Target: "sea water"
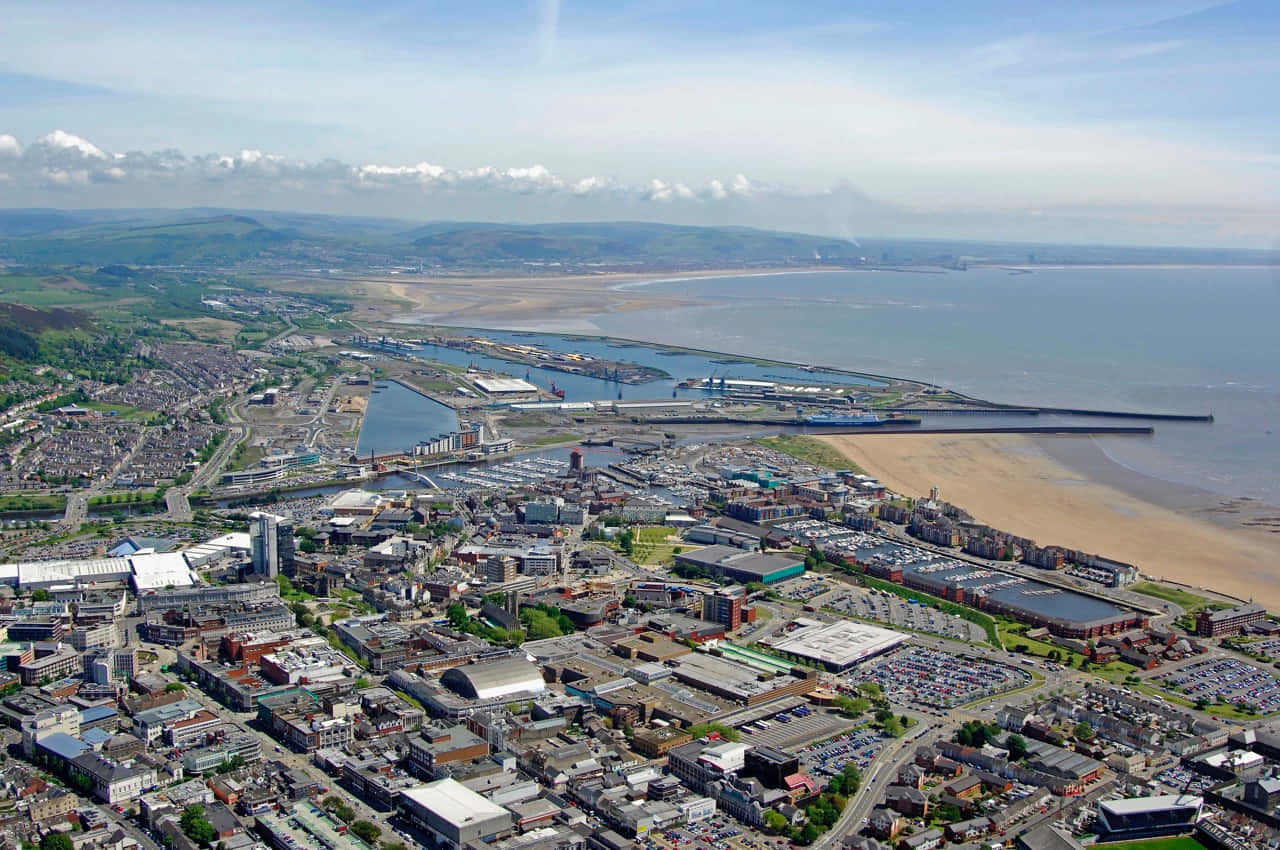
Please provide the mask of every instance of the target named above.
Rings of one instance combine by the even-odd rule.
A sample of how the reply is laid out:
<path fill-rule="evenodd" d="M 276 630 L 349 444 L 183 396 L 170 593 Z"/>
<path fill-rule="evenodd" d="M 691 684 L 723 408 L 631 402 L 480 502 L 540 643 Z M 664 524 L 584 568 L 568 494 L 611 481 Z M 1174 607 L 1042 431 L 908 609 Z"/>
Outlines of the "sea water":
<path fill-rule="evenodd" d="M 1214 424 L 1157 422 L 1151 439 L 1099 438 L 1096 442 L 1113 461 L 1149 476 L 1234 497 L 1247 496 L 1280 504 L 1280 289 L 1274 268 L 1149 268 L 1035 267 L 1027 272 L 992 267 L 953 272 L 842 271 L 817 274 L 724 277 L 650 283 L 652 291 L 691 296 L 696 304 L 682 310 L 638 311 L 594 316 L 602 332 L 616 336 L 920 379 L 997 402 L 1215 415 Z"/>

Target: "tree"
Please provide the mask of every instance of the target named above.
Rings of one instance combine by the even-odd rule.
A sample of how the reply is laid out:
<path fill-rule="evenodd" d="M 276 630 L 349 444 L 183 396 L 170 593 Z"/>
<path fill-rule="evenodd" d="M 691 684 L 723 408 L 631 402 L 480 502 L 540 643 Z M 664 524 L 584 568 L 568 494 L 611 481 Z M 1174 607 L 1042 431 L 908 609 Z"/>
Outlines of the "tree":
<path fill-rule="evenodd" d="M 366 677 L 361 677 L 356 680 L 355 685 L 356 690 L 362 690 L 373 687 L 373 681 Z"/>
<path fill-rule="evenodd" d="M 889 716 L 882 724 L 882 729 L 885 734 L 895 738 L 900 737 L 904 731 L 903 725 L 897 717 Z"/>
<path fill-rule="evenodd" d="M 855 763 L 848 763 L 840 773 L 833 777 L 828 786 L 828 790 L 832 793 L 847 797 L 856 793 L 859 789 L 862 775 L 860 770 Z"/>
<path fill-rule="evenodd" d="M 322 800 L 322 805 L 325 810 L 331 812 L 338 818 L 344 822 L 349 823 L 354 820 L 355 814 L 351 807 L 343 800 L 339 797 L 331 795 Z"/>
<path fill-rule="evenodd" d="M 945 803 L 937 806 L 932 809 L 933 815 L 937 820 L 951 823 L 958 822 L 963 816 L 959 808 L 953 804 Z"/>
<path fill-rule="evenodd" d="M 1010 759 L 1014 761 L 1022 761 L 1028 756 L 1028 745 L 1024 737 L 1016 733 L 1008 736 L 1006 740 L 1006 746 L 1008 750 Z"/>
<path fill-rule="evenodd" d="M 450 625 L 455 631 L 465 631 L 470 619 L 463 605 L 455 602 L 450 604 L 446 610 L 446 615 Z"/>
<path fill-rule="evenodd" d="M 235 754 L 229 758 L 220 763 L 216 770 L 218 774 L 223 774 L 232 772 L 244 766 L 245 762 L 242 756 Z"/>
<path fill-rule="evenodd" d="M 173 682 L 166 684 L 164 691 L 168 693 L 184 692 L 185 686 L 179 682 Z"/>
<path fill-rule="evenodd" d="M 998 736 L 1000 730 L 998 726 L 988 725 L 978 721 L 966 721 L 955 734 L 954 741 L 962 745 L 981 748 Z"/>
<path fill-rule="evenodd" d="M 40 841 L 39 846 L 40 850 L 74 850 L 74 843 L 66 834 L 58 832 L 52 832 L 45 835 Z"/>
<path fill-rule="evenodd" d="M 44 588 L 37 588 L 32 593 L 31 598 L 33 602 L 42 602 L 49 601 L 51 597 L 49 591 Z"/>
<path fill-rule="evenodd" d="M 315 617 L 303 602 L 296 602 L 290 607 L 294 614 L 300 627 L 305 628 L 311 627 L 315 622 Z"/>
<path fill-rule="evenodd" d="M 695 739 L 705 737 L 713 733 L 718 733 L 722 739 L 733 742 L 737 742 L 740 738 L 738 730 L 732 728 L 716 722 L 710 722 L 692 726 L 687 730 Z"/>
<path fill-rule="evenodd" d="M 1095 731 L 1091 724 L 1083 721 L 1073 726 L 1073 735 L 1077 740 L 1087 742 L 1092 740 L 1095 736 Z"/>
<path fill-rule="evenodd" d="M 775 810 L 771 809 L 764 813 L 763 817 L 765 826 L 770 830 L 777 833 L 781 833 L 786 831 L 790 825 L 788 819 L 783 815 Z"/>
<path fill-rule="evenodd" d="M 559 637 L 564 634 L 556 619 L 544 612 L 533 608 L 526 608 L 521 611 L 520 618 L 526 627 L 528 635 L 531 640 L 536 640 Z"/>
<path fill-rule="evenodd" d="M 216 832 L 205 816 L 203 806 L 196 804 L 186 807 L 180 819 L 180 825 L 184 834 L 194 842 L 202 846 L 209 846 L 217 836 Z"/>
<path fill-rule="evenodd" d="M 351 824 L 350 831 L 368 844 L 373 845 L 381 834 L 381 829 L 371 822 L 364 820 L 358 820 Z"/>

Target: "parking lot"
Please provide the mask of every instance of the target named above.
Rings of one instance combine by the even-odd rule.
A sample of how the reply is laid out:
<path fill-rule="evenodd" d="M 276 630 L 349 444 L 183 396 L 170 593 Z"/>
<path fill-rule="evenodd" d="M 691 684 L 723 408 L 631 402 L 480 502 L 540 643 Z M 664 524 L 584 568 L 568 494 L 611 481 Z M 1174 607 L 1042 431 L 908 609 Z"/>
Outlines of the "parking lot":
<path fill-rule="evenodd" d="M 1204 793 L 1207 789 L 1218 783 L 1219 780 L 1194 772 L 1182 764 L 1161 772 L 1152 778 L 1162 785 L 1164 793 L 1183 793 L 1185 788 L 1186 793 L 1199 795 Z"/>
<path fill-rule="evenodd" d="M 1026 686 L 1032 682 L 1032 675 L 1024 670 L 977 658 L 959 655 L 925 647 L 904 647 L 886 655 L 875 662 L 851 672 L 848 679 L 853 685 L 872 681 L 880 685 L 889 699 L 899 702 L 929 705 L 939 708 L 951 708 Z"/>
<path fill-rule="evenodd" d="M 1245 645 L 1250 652 L 1265 656 L 1273 660 L 1280 660 L 1280 638 L 1269 638 L 1262 640 L 1249 642 Z"/>
<path fill-rule="evenodd" d="M 837 714 L 823 709 L 811 709 L 812 713 L 807 716 L 797 716 L 793 713 L 787 713 L 788 722 L 779 721 L 774 717 L 765 719 L 768 728 L 760 728 L 756 722 L 739 727 L 743 742 L 756 746 L 769 746 L 785 749 L 790 749 L 802 742 L 824 739 L 848 729 L 854 725 L 852 721 Z"/>
<path fill-rule="evenodd" d="M 947 614 L 924 605 L 912 603 L 893 594 L 873 590 L 845 589 L 821 600 L 821 606 L 847 615 L 967 642 L 981 643 L 986 640 L 986 633 L 981 627 L 962 618 Z"/>
<path fill-rule="evenodd" d="M 788 842 L 783 839 L 764 836 L 741 824 L 721 812 L 717 812 L 716 816 L 709 820 L 663 830 L 654 829 L 638 839 L 647 850 L 775 850 L 787 846 Z"/>
<path fill-rule="evenodd" d="M 775 585 L 772 590 L 788 600 L 799 602 L 805 602 L 813 597 L 830 591 L 833 585 L 820 576 L 812 574 L 807 574 L 803 576 L 786 580 Z"/>
<path fill-rule="evenodd" d="M 801 762 L 802 770 L 811 774 L 833 776 L 841 772 L 850 762 L 865 771 L 889 740 L 875 730 L 860 728 L 827 743 L 803 748 L 798 752 Z"/>
<path fill-rule="evenodd" d="M 1251 663 L 1231 658 L 1216 658 L 1198 661 L 1161 676 L 1156 681 L 1165 687 L 1194 700 L 1205 699 L 1212 703 L 1242 704 L 1253 705 L 1262 713 L 1280 712 L 1280 679 L 1271 673 Z"/>

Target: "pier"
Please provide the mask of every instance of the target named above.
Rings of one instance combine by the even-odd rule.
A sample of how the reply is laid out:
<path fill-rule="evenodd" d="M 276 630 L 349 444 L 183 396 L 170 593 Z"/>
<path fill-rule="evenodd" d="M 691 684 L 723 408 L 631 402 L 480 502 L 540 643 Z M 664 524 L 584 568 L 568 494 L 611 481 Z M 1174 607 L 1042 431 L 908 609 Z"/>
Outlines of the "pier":
<path fill-rule="evenodd" d="M 930 427 L 919 428 L 879 427 L 847 428 L 812 426 L 805 425 L 806 430 L 814 430 L 818 433 L 841 435 L 866 434 L 1007 434 L 1117 436 L 1152 436 L 1154 429 L 1148 426 L 1025 426 L 963 428 L 959 427 L 950 428 Z"/>

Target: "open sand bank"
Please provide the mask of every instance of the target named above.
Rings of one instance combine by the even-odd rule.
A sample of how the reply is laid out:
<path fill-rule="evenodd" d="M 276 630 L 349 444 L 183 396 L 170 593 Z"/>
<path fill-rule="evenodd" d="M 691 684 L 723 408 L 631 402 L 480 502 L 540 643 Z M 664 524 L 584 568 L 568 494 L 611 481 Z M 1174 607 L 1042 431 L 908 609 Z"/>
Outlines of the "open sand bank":
<path fill-rule="evenodd" d="M 623 286 L 661 280 L 807 272 L 805 268 L 770 270 L 702 270 L 674 273 L 616 273 L 552 276 L 473 277 L 437 275 L 370 275 L 298 277 L 274 282 L 279 288 L 347 296 L 358 295 L 362 308 L 359 315 L 363 320 L 394 322 L 400 324 L 428 324 L 568 332 L 598 330 L 590 320 L 595 315 L 638 310 L 674 309 L 697 302 L 691 298 Z"/>
<path fill-rule="evenodd" d="M 1207 519 L 1197 514 L 1213 510 L 1214 504 L 1171 508 L 1084 476 L 1056 460 L 1037 443 L 1037 439 L 1088 440 L 1083 437 L 1034 438 L 1020 435 L 867 435 L 831 435 L 822 438 L 896 492 L 919 497 L 937 485 L 943 499 L 966 509 L 982 522 L 1037 541 L 1090 551 L 1137 565 L 1144 574 L 1213 590 L 1242 599 L 1255 599 L 1272 608 L 1280 608 L 1280 533 Z"/>

